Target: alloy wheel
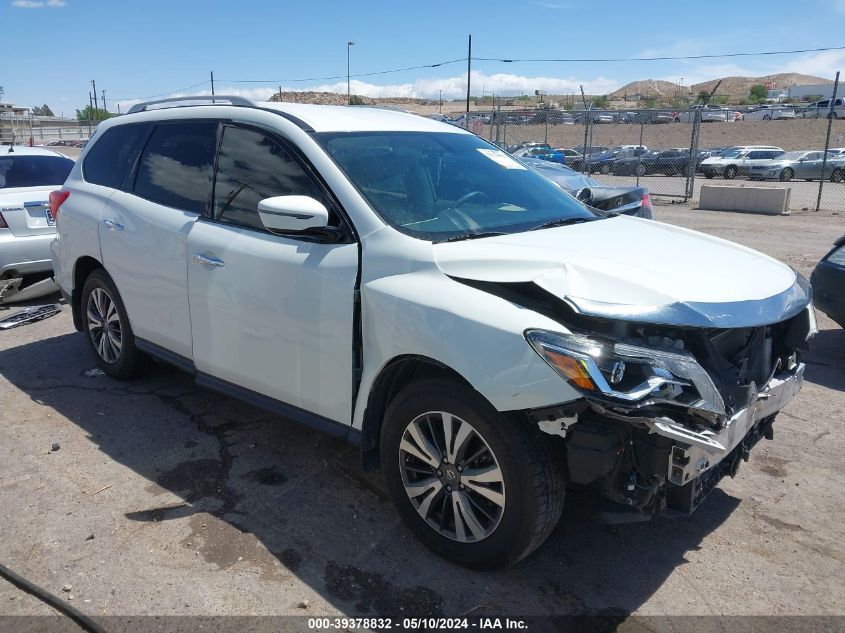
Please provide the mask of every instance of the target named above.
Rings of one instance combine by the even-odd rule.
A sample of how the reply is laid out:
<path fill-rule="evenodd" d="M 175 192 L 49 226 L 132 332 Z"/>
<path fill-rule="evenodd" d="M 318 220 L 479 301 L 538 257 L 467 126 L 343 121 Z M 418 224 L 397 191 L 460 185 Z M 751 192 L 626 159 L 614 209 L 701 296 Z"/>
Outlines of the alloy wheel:
<path fill-rule="evenodd" d="M 86 310 L 88 331 L 95 349 L 102 360 L 109 364 L 117 362 L 122 348 L 122 329 L 119 315 L 116 304 L 103 288 L 95 288 L 90 293 Z"/>
<path fill-rule="evenodd" d="M 445 537 L 463 543 L 478 542 L 490 536 L 499 525 L 504 511 L 506 498 L 502 471 L 495 455 L 487 442 L 471 424 L 447 412 L 433 411 L 420 415 L 410 422 L 403 433 L 399 448 L 400 471 L 405 492 L 418 513 L 429 526 Z"/>

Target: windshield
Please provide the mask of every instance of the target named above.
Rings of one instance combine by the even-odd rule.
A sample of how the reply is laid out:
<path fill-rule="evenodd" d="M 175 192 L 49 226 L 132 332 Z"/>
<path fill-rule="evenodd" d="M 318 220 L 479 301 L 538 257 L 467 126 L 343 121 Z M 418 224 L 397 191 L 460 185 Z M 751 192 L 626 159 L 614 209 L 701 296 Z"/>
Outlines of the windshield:
<path fill-rule="evenodd" d="M 735 158 L 741 155 L 744 150 L 726 150 L 717 155 L 720 158 Z"/>
<path fill-rule="evenodd" d="M 416 238 L 434 241 L 465 238 L 493 233 L 514 233 L 532 229 L 551 222 L 569 220 L 591 220 L 599 217 L 551 182 L 504 152 L 474 135 L 456 133 L 402 132 L 316 133 L 317 139 L 382 219 L 391 226 Z"/>
<path fill-rule="evenodd" d="M 58 156 L 42 156 L 5 154 L 0 157 L 0 188 L 34 187 L 39 186 L 58 186 L 64 183 L 74 164 L 71 159 Z"/>

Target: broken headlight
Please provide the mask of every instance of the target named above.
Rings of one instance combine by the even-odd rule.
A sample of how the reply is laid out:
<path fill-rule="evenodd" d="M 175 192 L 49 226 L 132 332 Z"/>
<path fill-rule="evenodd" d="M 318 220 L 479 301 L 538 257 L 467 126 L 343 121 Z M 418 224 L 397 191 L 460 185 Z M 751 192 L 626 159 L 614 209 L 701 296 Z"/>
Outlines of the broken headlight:
<path fill-rule="evenodd" d="M 662 403 L 695 409 L 719 416 L 725 415 L 725 406 L 722 398 L 708 374 L 688 351 L 680 350 L 666 350 L 629 344 L 577 334 L 566 334 L 540 330 L 528 330 L 525 334 L 527 340 L 542 358 L 559 374 L 587 398 L 615 402 L 633 407 Z"/>

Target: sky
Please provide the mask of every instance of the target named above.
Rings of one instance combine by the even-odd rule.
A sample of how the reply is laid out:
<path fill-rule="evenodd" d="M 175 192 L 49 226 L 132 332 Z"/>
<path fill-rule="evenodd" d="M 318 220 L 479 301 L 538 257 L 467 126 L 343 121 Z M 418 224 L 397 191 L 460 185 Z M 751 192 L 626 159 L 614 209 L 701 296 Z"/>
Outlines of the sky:
<path fill-rule="evenodd" d="M 477 59 L 569 59 L 677 56 L 804 49 L 845 46 L 845 0 L 758 0 L 752 1 L 684 0 L 509 0 L 408 2 L 401 0 L 237 0 L 151 0 L 131 2 L 110 0 L 0 0 L 0 29 L 3 53 L 0 65 L 0 84 L 6 92 L 3 101 L 25 106 L 48 104 L 56 114 L 70 115 L 87 104 L 93 78 L 99 94 L 105 88 L 109 111 L 154 96 L 174 94 L 210 94 L 209 73 L 214 72 L 216 94 L 237 94 L 263 101 L 278 89 L 346 91 L 347 53 L 349 49 L 353 94 L 391 96 L 460 98 L 466 94 L 467 35 L 472 34 L 472 94 L 509 96 L 542 90 L 551 94 L 577 93 L 581 84 L 588 94 L 605 94 L 631 81 L 652 78 L 690 84 L 726 75 L 756 76 L 778 72 L 797 72 L 830 77 L 845 64 L 845 50 L 802 54 L 671 61 L 567 62 L 526 61 L 507 63 Z M 354 75 L 450 62 L 437 66 L 369 76 Z"/>

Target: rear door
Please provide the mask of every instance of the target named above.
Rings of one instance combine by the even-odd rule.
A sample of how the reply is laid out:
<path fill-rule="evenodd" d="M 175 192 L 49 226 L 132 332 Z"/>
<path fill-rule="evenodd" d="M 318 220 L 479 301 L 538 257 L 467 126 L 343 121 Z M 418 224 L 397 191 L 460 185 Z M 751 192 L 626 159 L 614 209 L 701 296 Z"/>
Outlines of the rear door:
<path fill-rule="evenodd" d="M 217 120 L 169 121 L 156 124 L 139 159 L 130 185 L 114 193 L 100 215 L 99 233 L 103 263 L 116 284 L 126 307 L 134 334 L 139 338 L 188 358 L 192 355 L 191 331 L 187 292 L 187 236 L 200 214 L 205 211 L 209 201 L 218 127 Z"/>
<path fill-rule="evenodd" d="M 9 154 L 4 151 L 0 158 L 0 211 L 11 233 L 17 237 L 32 236 L 55 233 L 54 220 L 49 212 L 48 199 L 50 192 L 61 187 L 75 162 L 62 156 L 15 154 Z"/>
<path fill-rule="evenodd" d="M 283 140 L 252 127 L 225 125 L 217 161 L 212 210 L 192 226 L 188 239 L 188 280 L 195 366 L 202 373 L 343 424 L 351 423 L 353 375 L 353 321 L 359 249 L 331 197 L 307 163 Z M 279 195 L 306 195 L 320 200 L 331 210 L 333 224 L 344 229 L 345 239 L 329 243 L 312 235 L 274 234 L 265 229 L 256 211 L 259 200 Z"/>

